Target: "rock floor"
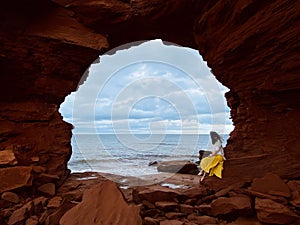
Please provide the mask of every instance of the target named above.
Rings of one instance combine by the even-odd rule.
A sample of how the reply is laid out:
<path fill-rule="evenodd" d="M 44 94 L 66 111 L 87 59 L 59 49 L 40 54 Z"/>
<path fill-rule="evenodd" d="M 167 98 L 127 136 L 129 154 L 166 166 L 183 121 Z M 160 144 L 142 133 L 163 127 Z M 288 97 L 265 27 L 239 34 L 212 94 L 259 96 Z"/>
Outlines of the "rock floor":
<path fill-rule="evenodd" d="M 24 190 L 2 193 L 0 203 L 0 224 L 17 225 L 23 224 L 30 225 L 58 225 L 61 218 L 67 211 L 82 202 L 83 193 L 87 190 L 102 182 L 109 180 L 116 182 L 126 201 L 129 205 L 135 205 L 140 207 L 140 215 L 144 225 L 183 225 L 206 224 L 252 225 L 265 224 L 289 224 L 300 225 L 300 180 L 285 181 L 275 174 L 270 173 L 261 178 L 256 178 L 250 181 L 241 181 L 228 186 L 215 189 L 210 188 L 209 183 L 219 181 L 215 178 L 209 176 L 203 183 L 199 184 L 199 176 L 195 175 L 163 173 L 145 176 L 140 178 L 119 176 L 115 175 L 91 172 L 71 174 L 64 184 L 53 193 L 52 187 L 30 192 L 31 197 L 27 198 L 23 195 L 18 193 L 24 193 Z"/>

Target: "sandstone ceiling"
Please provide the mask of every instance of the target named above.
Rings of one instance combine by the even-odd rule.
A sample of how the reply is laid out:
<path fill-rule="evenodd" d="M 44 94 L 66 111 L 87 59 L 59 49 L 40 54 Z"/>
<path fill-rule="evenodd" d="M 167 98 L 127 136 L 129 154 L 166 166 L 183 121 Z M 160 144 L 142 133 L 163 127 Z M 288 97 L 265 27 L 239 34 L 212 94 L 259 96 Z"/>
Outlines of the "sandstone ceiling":
<path fill-rule="evenodd" d="M 0 109 L 0 150 L 8 150 L 15 155 L 17 162 L 1 164 L 2 170 L 9 168 L 18 172 L 29 165 L 34 171 L 43 171 L 44 178 L 37 174 L 33 182 L 40 183 L 47 175 L 57 175 L 56 182 L 60 183 L 68 173 L 67 162 L 71 154 L 70 138 L 72 126 L 63 121 L 58 111 L 59 106 L 70 92 L 75 90 L 83 73 L 100 54 L 119 45 L 134 41 L 158 38 L 181 45 L 198 49 L 218 80 L 231 90 L 226 96 L 235 128 L 231 135 L 226 148 L 228 160 L 224 177 L 252 177 L 268 171 L 277 173 L 285 178 L 299 178 L 300 122 L 300 85 L 299 70 L 300 2 L 295 0 L 230 0 L 218 1 L 196 0 L 155 0 L 151 1 L 139 0 L 29 0 L 19 1 L 11 0 L 0 7 L 0 66 L 1 70 Z"/>

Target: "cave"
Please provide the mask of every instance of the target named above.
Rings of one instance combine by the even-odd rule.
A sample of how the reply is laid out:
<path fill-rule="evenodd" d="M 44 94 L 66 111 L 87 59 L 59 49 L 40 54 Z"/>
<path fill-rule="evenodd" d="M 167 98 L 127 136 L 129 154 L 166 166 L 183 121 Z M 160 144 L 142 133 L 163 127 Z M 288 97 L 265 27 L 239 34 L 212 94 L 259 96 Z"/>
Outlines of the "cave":
<path fill-rule="evenodd" d="M 0 11 L 1 19 L 0 41 L 0 65 L 1 71 L 0 150 L 13 152 L 16 160 L 1 165 L 0 172 L 2 178 L 0 192 L 24 185 L 40 185 L 51 178 L 59 187 L 69 174 L 67 163 L 71 155 L 71 125 L 63 121 L 58 111 L 60 105 L 68 94 L 75 90 L 82 75 L 93 61 L 101 54 L 120 45 L 139 40 L 161 39 L 198 50 L 218 80 L 230 89 L 226 96 L 235 128 L 227 142 L 226 151 L 228 160 L 225 167 L 223 183 L 229 184 L 237 180 L 253 178 L 272 171 L 285 179 L 295 179 L 300 177 L 299 163 L 300 103 L 300 88 L 298 54 L 299 50 L 299 2 L 286 0 L 265 1 L 253 0 L 224 1 L 188 0 L 153 1 L 133 0 L 129 1 L 113 0 L 94 1 L 88 0 L 65 1 L 59 0 L 45 0 L 41 1 L 27 0 L 19 2 L 13 0 L 2 4 Z M 26 176 L 32 172 L 43 171 L 43 176 L 35 175 L 33 180 Z M 12 174 L 17 179 L 8 179 Z"/>
<path fill-rule="evenodd" d="M 156 39 L 151 41 L 129 43 L 111 50 L 98 58 L 88 69 L 88 77 L 83 77 L 79 83 L 77 90 L 66 97 L 59 110 L 65 121 L 73 125 L 71 144 L 72 148 L 72 156 L 68 163 L 68 167 L 72 172 L 97 171 L 115 175 L 136 176 L 148 175 L 157 173 L 157 167 L 147 165 L 157 162 L 175 160 L 187 160 L 193 162 L 199 161 L 199 149 L 208 149 L 212 148 L 209 133 L 212 129 L 222 135 L 224 147 L 229 134 L 233 129 L 232 122 L 229 117 L 229 108 L 226 103 L 225 94 L 229 90 L 217 81 L 197 50 L 182 47 Z M 111 55 L 110 51 L 117 52 Z"/>

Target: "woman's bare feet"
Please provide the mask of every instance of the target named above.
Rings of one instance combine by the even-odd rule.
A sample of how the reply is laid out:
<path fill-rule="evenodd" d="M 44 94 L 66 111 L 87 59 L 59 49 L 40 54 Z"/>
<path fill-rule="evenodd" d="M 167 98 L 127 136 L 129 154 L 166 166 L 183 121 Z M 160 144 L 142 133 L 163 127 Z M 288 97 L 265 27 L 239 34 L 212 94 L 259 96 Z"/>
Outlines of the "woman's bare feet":
<path fill-rule="evenodd" d="M 199 183 L 202 183 L 205 177 L 206 174 L 205 171 L 199 181 Z"/>
<path fill-rule="evenodd" d="M 201 170 L 198 174 L 199 176 L 203 175 L 203 172 L 205 171 Z"/>

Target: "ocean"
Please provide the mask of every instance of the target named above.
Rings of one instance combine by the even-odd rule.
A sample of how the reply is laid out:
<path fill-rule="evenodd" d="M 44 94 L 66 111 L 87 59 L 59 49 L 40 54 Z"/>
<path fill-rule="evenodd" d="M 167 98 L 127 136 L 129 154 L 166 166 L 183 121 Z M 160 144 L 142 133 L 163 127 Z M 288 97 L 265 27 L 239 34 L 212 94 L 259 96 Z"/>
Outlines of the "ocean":
<path fill-rule="evenodd" d="M 125 176 L 132 176 L 139 177 L 144 175 L 157 174 L 157 170 L 155 166 L 148 166 L 149 162 L 176 160 L 188 160 L 194 162 L 198 160 L 198 153 L 200 149 L 210 149 L 211 143 L 209 134 L 202 134 L 198 135 L 190 134 L 154 134 L 150 135 L 146 134 L 138 134 L 134 135 L 128 134 L 73 134 L 72 141 L 72 145 L 73 153 L 68 165 L 72 172 L 83 172 L 90 171 L 107 173 Z M 221 135 L 224 139 L 223 146 L 225 146 L 228 135 Z"/>

